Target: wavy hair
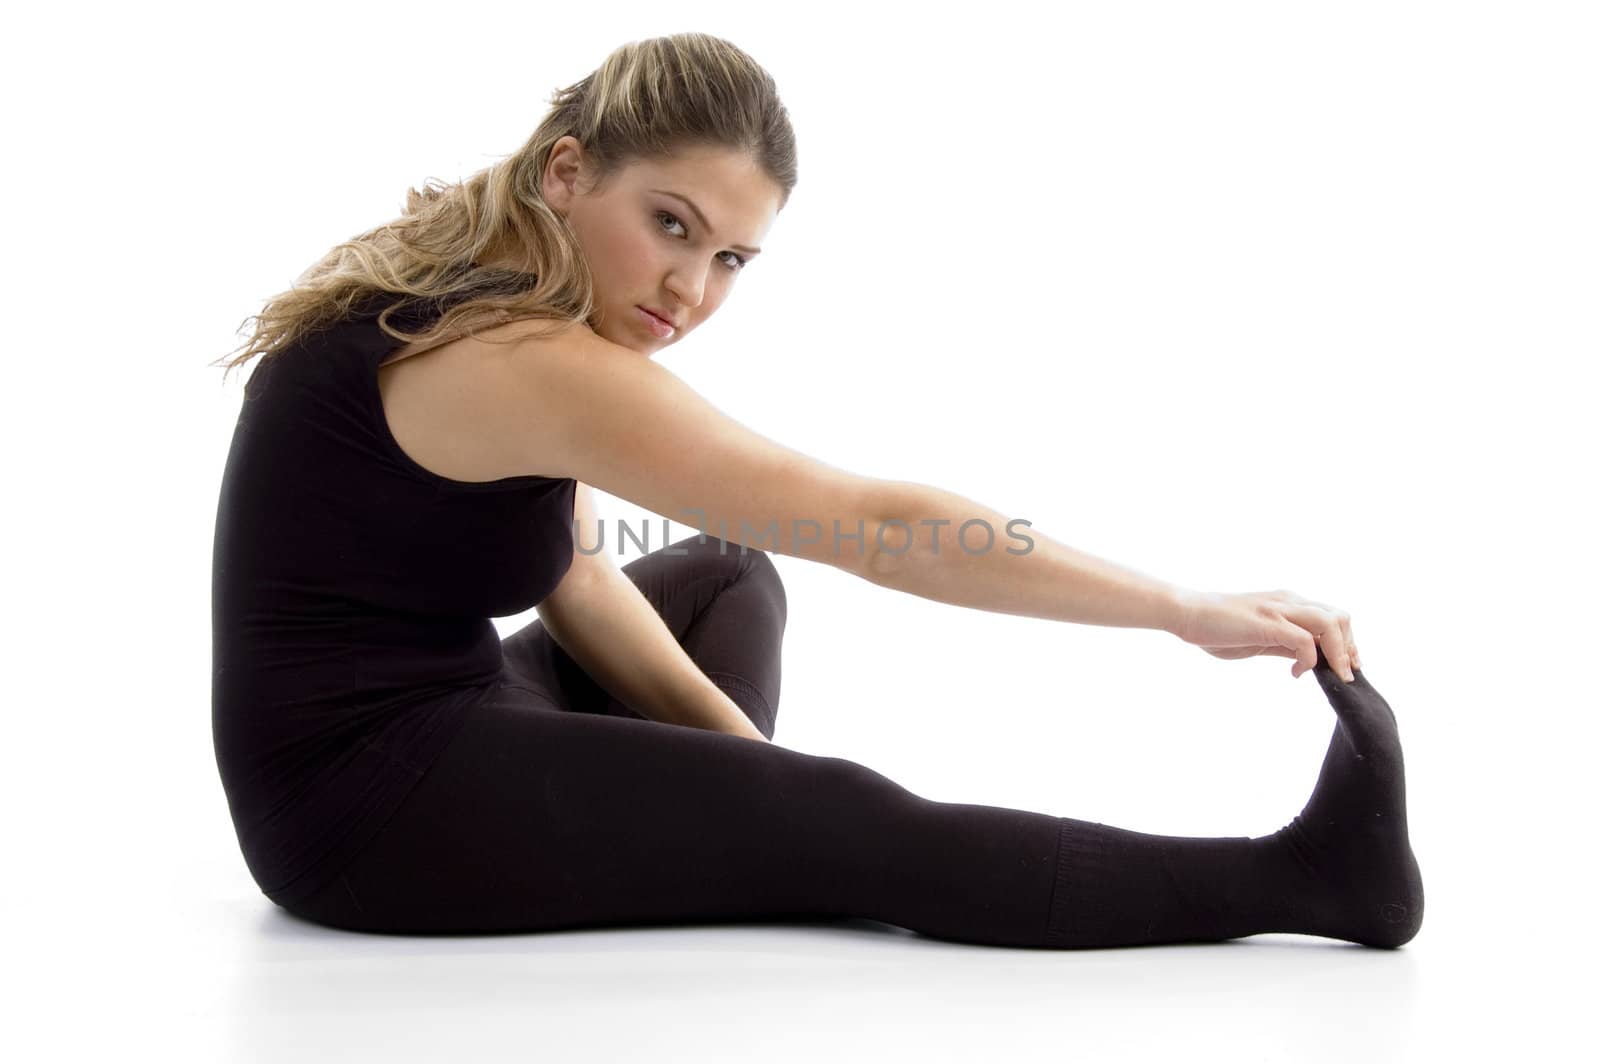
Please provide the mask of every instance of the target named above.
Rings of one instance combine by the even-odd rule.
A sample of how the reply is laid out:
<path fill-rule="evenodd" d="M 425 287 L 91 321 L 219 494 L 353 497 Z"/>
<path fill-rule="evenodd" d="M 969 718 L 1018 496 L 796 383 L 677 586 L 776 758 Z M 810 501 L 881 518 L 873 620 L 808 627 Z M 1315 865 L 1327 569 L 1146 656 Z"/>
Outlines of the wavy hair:
<path fill-rule="evenodd" d="M 255 324 L 248 341 L 211 363 L 229 370 L 260 354 L 263 362 L 309 333 L 376 304 L 382 331 L 404 343 L 427 342 L 450 333 L 526 319 L 550 319 L 556 331 L 593 318 L 597 312 L 590 269 L 572 227 L 543 198 L 542 180 L 552 148 L 565 135 L 581 143 L 596 188 L 635 161 L 664 159 L 685 148 L 708 147 L 743 151 L 782 191 L 780 211 L 797 183 L 795 136 L 772 77 L 743 51 L 720 37 L 690 32 L 623 44 L 582 80 L 554 92 L 546 116 L 520 149 L 461 181 L 447 184 L 430 177 L 420 189 L 408 189 L 403 215 L 338 244 L 239 327 Z M 388 320 L 409 304 L 451 301 L 430 329 L 410 334 Z M 506 248 L 519 250 L 523 270 L 478 263 L 485 253 Z"/>

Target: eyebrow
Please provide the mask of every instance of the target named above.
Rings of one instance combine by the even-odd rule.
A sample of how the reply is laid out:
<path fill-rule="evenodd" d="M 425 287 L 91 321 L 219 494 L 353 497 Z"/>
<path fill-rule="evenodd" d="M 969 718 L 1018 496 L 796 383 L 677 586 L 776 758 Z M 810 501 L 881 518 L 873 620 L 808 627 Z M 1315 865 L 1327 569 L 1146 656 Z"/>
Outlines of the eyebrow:
<path fill-rule="evenodd" d="M 699 222 L 708 232 L 712 232 L 712 227 L 704 215 L 693 201 L 678 193 L 663 189 L 650 189 L 651 192 L 669 196 L 683 202 L 695 216 Z M 729 246 L 753 256 L 761 253 L 761 248 L 738 244 L 733 244 Z"/>

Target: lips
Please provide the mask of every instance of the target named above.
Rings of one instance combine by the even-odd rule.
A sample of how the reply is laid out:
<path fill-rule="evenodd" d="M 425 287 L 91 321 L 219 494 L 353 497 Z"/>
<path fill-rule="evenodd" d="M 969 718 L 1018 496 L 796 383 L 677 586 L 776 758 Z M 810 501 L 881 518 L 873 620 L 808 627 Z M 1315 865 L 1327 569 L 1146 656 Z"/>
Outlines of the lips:
<path fill-rule="evenodd" d="M 641 304 L 640 308 L 651 314 L 659 319 L 664 323 L 676 329 L 682 328 L 675 320 L 655 309 Z"/>

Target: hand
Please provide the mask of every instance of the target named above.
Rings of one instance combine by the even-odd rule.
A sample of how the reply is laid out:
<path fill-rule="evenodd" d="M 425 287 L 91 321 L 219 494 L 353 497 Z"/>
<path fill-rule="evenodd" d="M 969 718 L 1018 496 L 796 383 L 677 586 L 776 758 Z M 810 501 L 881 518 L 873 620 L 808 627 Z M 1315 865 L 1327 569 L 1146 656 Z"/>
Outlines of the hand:
<path fill-rule="evenodd" d="M 1354 682 L 1353 670 L 1362 666 L 1351 632 L 1349 615 L 1344 611 L 1285 590 L 1236 594 L 1189 591 L 1180 593 L 1177 620 L 1172 630 L 1182 641 L 1198 646 L 1217 657 L 1230 660 L 1261 655 L 1283 656 L 1297 659 L 1290 673 L 1296 678 L 1315 667 L 1319 642 L 1330 666 L 1345 683 Z"/>

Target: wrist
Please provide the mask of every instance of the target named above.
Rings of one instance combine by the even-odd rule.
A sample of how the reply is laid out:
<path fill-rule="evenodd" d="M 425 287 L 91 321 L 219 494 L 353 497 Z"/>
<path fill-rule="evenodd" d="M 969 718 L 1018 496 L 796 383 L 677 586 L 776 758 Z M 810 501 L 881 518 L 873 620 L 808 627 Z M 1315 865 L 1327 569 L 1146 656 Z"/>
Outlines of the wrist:
<path fill-rule="evenodd" d="M 765 739 L 741 707 L 721 688 L 707 678 L 697 684 L 693 696 L 687 699 L 671 722 L 705 730 L 751 738 Z"/>
<path fill-rule="evenodd" d="M 1162 596 L 1160 629 L 1180 638 L 1187 627 L 1187 618 L 1193 602 L 1193 589 L 1176 585 L 1169 585 Z"/>

